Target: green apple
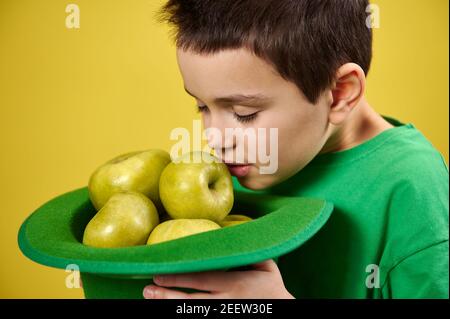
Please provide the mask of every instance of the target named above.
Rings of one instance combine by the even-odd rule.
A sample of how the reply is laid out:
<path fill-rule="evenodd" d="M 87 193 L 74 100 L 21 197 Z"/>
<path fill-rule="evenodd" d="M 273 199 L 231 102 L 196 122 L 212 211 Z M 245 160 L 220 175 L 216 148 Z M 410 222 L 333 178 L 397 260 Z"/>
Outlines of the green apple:
<path fill-rule="evenodd" d="M 252 220 L 253 219 L 249 217 L 244 215 L 236 214 L 229 214 L 221 221 L 219 223 L 220 226 L 223 227 L 231 226 L 241 224 Z"/>
<path fill-rule="evenodd" d="M 108 247 L 125 247 L 145 244 L 151 231 L 159 224 L 159 216 L 156 208 L 149 198 L 140 193 L 134 192 L 121 192 L 113 195 L 89 222 L 85 229 L 83 239 L 83 244 L 90 246 L 107 248 Z"/>
<path fill-rule="evenodd" d="M 149 245 L 171 240 L 195 234 L 218 229 L 222 228 L 219 225 L 212 221 L 204 219 L 177 219 L 175 220 L 169 220 L 162 223 L 155 227 L 155 228 L 151 233 L 148 239 L 147 244 Z"/>
<path fill-rule="evenodd" d="M 174 219 L 207 219 L 217 222 L 223 219 L 230 212 L 233 205 L 233 189 L 231 176 L 226 165 L 213 156 L 207 153 L 197 152 L 192 153 L 188 153 L 175 161 L 167 165 L 161 174 L 159 187 L 161 200 L 166 211 Z"/>
<path fill-rule="evenodd" d="M 124 154 L 114 158 L 97 168 L 91 176 L 89 180 L 88 186 L 90 198 L 94 206 L 97 210 L 101 209 L 113 194 L 123 191 L 132 191 L 139 192 L 150 198 L 157 208 L 161 208 L 161 204 L 159 196 L 159 179 L 162 171 L 170 161 L 170 155 L 165 151 L 157 149 L 140 151 Z"/>

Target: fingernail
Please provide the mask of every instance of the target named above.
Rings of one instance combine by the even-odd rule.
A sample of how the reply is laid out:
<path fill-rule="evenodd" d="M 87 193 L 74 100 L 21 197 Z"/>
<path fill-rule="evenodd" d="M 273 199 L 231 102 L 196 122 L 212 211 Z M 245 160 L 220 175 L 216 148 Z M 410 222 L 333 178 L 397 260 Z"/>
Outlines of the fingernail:
<path fill-rule="evenodd" d="M 154 297 L 154 291 L 152 287 L 150 286 L 148 286 L 144 288 L 144 290 L 143 294 L 145 298 L 150 299 Z"/>

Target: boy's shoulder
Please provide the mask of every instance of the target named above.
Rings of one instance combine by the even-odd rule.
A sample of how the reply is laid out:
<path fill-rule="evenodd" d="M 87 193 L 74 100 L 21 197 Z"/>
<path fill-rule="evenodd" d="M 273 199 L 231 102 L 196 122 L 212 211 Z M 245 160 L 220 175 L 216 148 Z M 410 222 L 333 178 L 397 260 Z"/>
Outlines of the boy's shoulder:
<path fill-rule="evenodd" d="M 415 200 L 418 201 L 427 197 L 435 200 L 443 197 L 448 199 L 449 173 L 448 167 L 443 156 L 424 135 L 421 131 L 416 128 L 413 124 L 409 123 L 393 128 L 390 137 L 384 140 L 383 147 L 379 147 L 379 153 L 374 160 L 379 162 L 378 167 L 378 178 L 383 179 L 393 187 L 393 191 L 400 190 L 407 192 L 411 196 L 415 196 Z"/>
<path fill-rule="evenodd" d="M 341 181 L 349 177 L 353 184 L 370 182 L 369 184 L 374 187 L 378 185 L 393 187 L 397 184 L 410 184 L 423 187 L 437 185 L 441 188 L 448 186 L 448 167 L 443 156 L 424 135 L 424 134 L 411 123 L 406 124 L 390 117 L 382 116 L 395 126 L 386 130 L 369 140 L 351 149 L 335 153 L 317 155 L 300 175 L 312 175 L 316 180 L 318 176 L 317 172 L 321 172 L 321 175 L 334 177 L 326 179 L 332 183 L 336 180 Z M 298 181 L 303 180 L 299 177 Z"/>
<path fill-rule="evenodd" d="M 403 246 L 403 253 L 421 250 L 428 246 L 448 240 L 449 182 L 448 167 L 443 156 L 422 133 L 412 124 L 406 124 L 399 127 L 398 134 L 393 134 L 391 139 L 387 140 L 383 152 L 387 163 L 381 164 L 383 169 L 380 173 L 380 177 L 385 183 L 379 183 L 391 189 L 386 193 L 387 216 L 388 230 L 388 236 L 397 248 Z M 378 184 L 376 180 L 373 184 Z"/>
<path fill-rule="evenodd" d="M 401 183 L 421 185 L 426 185 L 430 186 L 435 183 L 445 183 L 440 186 L 448 185 L 448 167 L 443 156 L 424 135 L 421 131 L 416 128 L 413 124 L 409 123 L 393 129 L 391 137 L 386 140 L 384 147 L 380 147 L 380 160 L 384 158 L 383 167 L 385 171 L 386 177 Z"/>

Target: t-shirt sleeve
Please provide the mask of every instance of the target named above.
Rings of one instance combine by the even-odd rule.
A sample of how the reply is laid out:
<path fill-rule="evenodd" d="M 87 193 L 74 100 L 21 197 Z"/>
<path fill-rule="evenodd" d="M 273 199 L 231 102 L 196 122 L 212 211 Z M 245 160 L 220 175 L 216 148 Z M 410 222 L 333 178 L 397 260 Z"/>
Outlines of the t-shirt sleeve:
<path fill-rule="evenodd" d="M 449 257 L 448 253 L 449 249 L 448 241 L 443 241 L 417 252 L 401 261 L 389 271 L 385 284 L 381 287 L 383 298 L 412 298 L 416 299 L 437 298 L 449 298 Z"/>

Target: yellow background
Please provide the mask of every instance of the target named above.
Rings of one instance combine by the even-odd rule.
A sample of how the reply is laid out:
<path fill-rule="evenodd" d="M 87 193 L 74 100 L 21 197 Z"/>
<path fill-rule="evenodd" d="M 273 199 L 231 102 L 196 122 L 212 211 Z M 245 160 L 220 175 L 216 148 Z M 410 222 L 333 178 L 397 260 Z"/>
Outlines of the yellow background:
<path fill-rule="evenodd" d="M 163 0 L 129 1 L 58 1 L 52 0 L 30 1 L 0 0 L 0 195 L 1 201 L 0 224 L 0 298 L 83 298 L 82 290 L 65 288 L 65 271 L 41 266 L 25 258 L 18 249 L 16 237 L 19 226 L 30 213 L 43 203 L 59 194 L 86 185 L 90 173 L 100 164 L 114 156 L 127 151 L 151 148 L 169 149 L 172 144 L 168 136 L 173 127 L 191 127 L 195 114 L 194 101 L 184 91 L 181 77 L 177 68 L 174 47 L 168 36 L 168 27 L 157 23 L 153 15 Z M 404 122 L 413 122 L 444 155 L 448 163 L 448 1 L 374 0 L 380 9 L 380 28 L 375 30 L 373 64 L 368 80 L 368 101 L 378 112 L 395 117 Z M 66 29 L 65 24 L 65 6 L 74 2 L 80 6 L 81 29 Z"/>

